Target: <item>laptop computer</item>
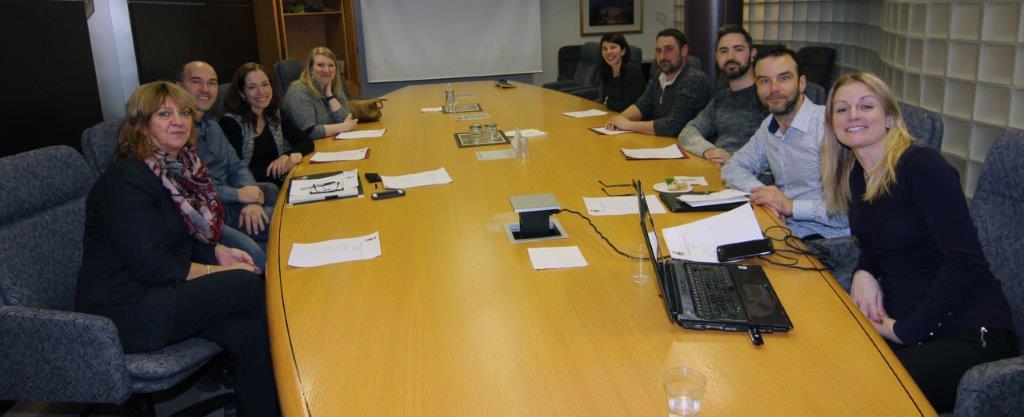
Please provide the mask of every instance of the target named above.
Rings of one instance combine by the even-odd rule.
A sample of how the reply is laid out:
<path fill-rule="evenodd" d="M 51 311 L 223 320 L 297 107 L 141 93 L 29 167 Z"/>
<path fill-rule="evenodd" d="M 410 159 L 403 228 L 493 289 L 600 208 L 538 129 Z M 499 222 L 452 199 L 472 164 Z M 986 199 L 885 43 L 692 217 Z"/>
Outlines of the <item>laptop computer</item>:
<path fill-rule="evenodd" d="M 738 202 L 700 206 L 695 207 L 677 199 L 682 193 L 658 192 L 660 199 L 669 211 L 674 212 L 696 212 L 719 211 L 727 211 L 747 203 L 745 202 Z"/>
<path fill-rule="evenodd" d="M 687 329 L 762 332 L 789 331 L 793 326 L 769 280 L 760 266 L 681 261 L 662 256 L 652 216 L 646 202 L 640 182 L 636 181 L 635 186 L 639 201 L 641 230 L 659 283 L 664 305 L 671 321 Z"/>

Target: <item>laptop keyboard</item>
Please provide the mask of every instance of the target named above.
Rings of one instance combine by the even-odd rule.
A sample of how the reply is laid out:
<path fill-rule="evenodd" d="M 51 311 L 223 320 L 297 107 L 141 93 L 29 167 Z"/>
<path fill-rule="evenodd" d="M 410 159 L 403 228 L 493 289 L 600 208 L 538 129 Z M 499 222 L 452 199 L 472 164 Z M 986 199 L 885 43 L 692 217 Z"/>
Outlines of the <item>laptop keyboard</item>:
<path fill-rule="evenodd" d="M 727 266 L 721 265 L 696 264 L 685 263 L 686 275 L 691 292 L 695 313 L 698 317 L 708 320 L 733 320 L 742 321 L 747 319 L 743 306 L 739 299 Z"/>

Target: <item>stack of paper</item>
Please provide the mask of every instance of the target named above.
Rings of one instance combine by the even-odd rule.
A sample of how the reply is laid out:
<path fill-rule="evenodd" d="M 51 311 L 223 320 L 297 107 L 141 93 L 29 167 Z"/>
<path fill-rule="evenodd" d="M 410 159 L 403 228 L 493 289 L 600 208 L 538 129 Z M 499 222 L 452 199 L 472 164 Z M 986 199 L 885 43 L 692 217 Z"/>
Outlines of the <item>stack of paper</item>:
<path fill-rule="evenodd" d="M 720 191 L 714 192 L 707 194 L 681 194 L 678 199 L 692 207 L 700 207 L 704 206 L 744 202 L 749 200 L 748 193 L 733 189 L 728 189 Z"/>
<path fill-rule="evenodd" d="M 590 109 L 590 110 L 570 112 L 566 112 L 561 114 L 571 117 L 578 118 L 591 117 L 605 115 L 608 113 L 597 109 Z"/>
<path fill-rule="evenodd" d="M 528 248 L 528 252 L 532 265 L 535 270 L 581 267 L 587 266 L 585 259 L 577 246 L 570 246 L 567 247 Z"/>
<path fill-rule="evenodd" d="M 595 198 L 583 197 L 585 205 L 590 215 L 597 216 L 639 214 L 639 202 L 636 196 L 624 196 L 620 197 L 599 197 Z M 651 213 L 656 214 L 663 214 L 667 212 L 657 195 L 646 195 L 645 198 Z"/>
<path fill-rule="evenodd" d="M 630 149 L 622 148 L 620 149 L 627 159 L 682 159 L 686 157 L 680 150 L 677 145 L 673 144 L 663 148 Z"/>
<path fill-rule="evenodd" d="M 600 134 L 605 135 L 617 135 L 627 133 L 631 131 L 625 130 L 617 130 L 609 129 L 605 127 L 591 127 L 589 129 Z"/>
<path fill-rule="evenodd" d="M 294 204 L 338 198 L 355 196 L 359 194 L 359 188 L 358 170 L 353 169 L 332 174 L 296 178 L 291 180 L 289 188 L 288 203 Z"/>
<path fill-rule="evenodd" d="M 310 162 L 320 163 L 321 162 L 326 162 L 349 161 L 366 159 L 369 148 L 362 148 L 356 150 L 333 152 L 317 152 L 310 158 Z"/>
<path fill-rule="evenodd" d="M 393 189 L 405 189 L 420 186 L 451 183 L 453 180 L 443 167 L 436 170 L 400 176 L 381 176 L 383 184 L 386 188 Z"/>
<path fill-rule="evenodd" d="M 336 137 L 336 139 L 349 139 L 370 138 L 381 137 L 385 133 L 386 129 L 352 131 L 339 133 Z"/>
<path fill-rule="evenodd" d="M 512 139 L 515 135 L 517 131 L 524 137 L 529 139 L 547 137 L 547 133 L 536 129 L 520 129 L 518 130 L 511 130 L 505 131 L 506 137 Z"/>
<path fill-rule="evenodd" d="M 722 245 L 760 239 L 764 238 L 750 204 L 745 204 L 727 212 L 694 222 L 674 227 L 663 229 L 663 235 L 672 258 L 701 262 L 718 262 L 717 248 Z"/>

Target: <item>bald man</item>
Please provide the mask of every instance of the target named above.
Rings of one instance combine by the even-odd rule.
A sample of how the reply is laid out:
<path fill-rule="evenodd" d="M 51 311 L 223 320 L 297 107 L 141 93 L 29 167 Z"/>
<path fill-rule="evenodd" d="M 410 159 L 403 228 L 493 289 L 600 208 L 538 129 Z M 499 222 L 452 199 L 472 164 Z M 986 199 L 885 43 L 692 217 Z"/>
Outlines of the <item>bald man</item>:
<path fill-rule="evenodd" d="M 217 99 L 219 86 L 216 71 L 207 62 L 193 61 L 182 66 L 178 75 L 178 82 L 194 99 L 197 109 L 198 151 L 201 159 L 208 169 L 225 209 L 225 225 L 222 241 L 224 245 L 244 250 L 251 255 L 256 265 L 262 269 L 266 262 L 265 248 L 270 218 L 276 198 L 276 186 L 269 184 L 263 185 L 274 193 L 270 196 L 265 195 L 246 165 L 240 160 L 218 124 L 209 113 Z"/>

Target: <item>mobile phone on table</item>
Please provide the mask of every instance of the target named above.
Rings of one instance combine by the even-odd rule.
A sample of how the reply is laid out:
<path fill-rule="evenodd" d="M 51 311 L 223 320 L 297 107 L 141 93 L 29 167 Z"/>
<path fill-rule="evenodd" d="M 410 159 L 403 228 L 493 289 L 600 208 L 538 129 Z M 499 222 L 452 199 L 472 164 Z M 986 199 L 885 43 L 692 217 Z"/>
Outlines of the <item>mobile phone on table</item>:
<path fill-rule="evenodd" d="M 766 238 L 764 239 L 753 240 L 722 245 L 717 247 L 717 254 L 719 262 L 730 262 L 752 257 L 766 255 L 774 252 L 771 239 Z"/>

